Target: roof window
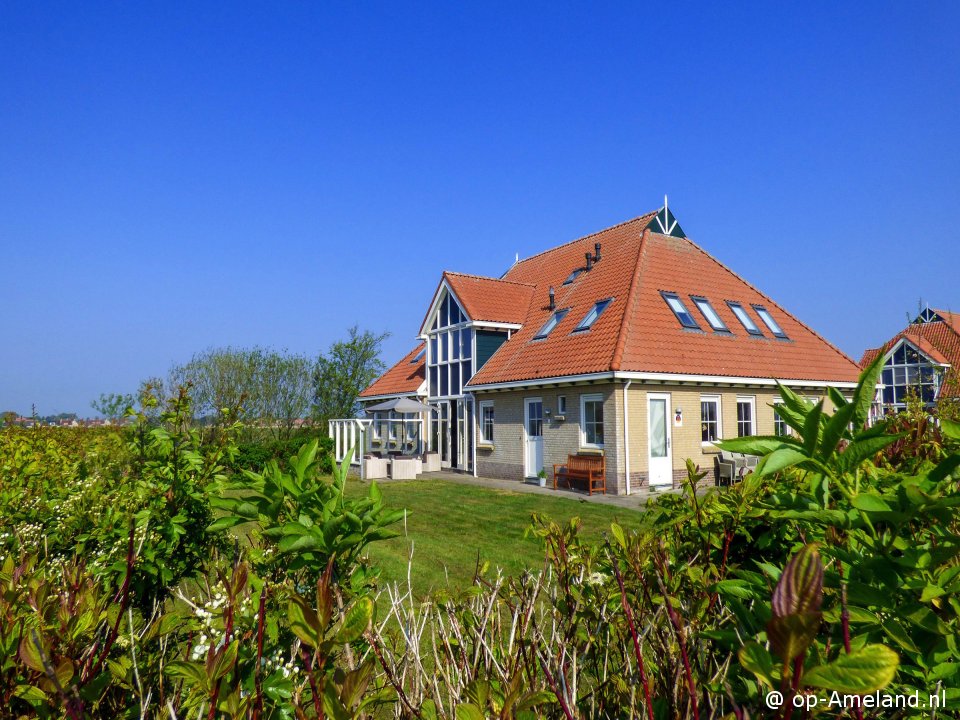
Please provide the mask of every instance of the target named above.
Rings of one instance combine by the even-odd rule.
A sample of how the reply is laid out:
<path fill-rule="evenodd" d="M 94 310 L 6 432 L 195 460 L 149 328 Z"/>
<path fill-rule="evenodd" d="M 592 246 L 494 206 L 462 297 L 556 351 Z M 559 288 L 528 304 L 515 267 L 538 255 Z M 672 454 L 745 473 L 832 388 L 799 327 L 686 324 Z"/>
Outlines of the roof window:
<path fill-rule="evenodd" d="M 698 324 L 676 293 L 662 292 L 660 293 L 670 308 L 674 313 L 682 326 L 689 329 L 700 329 Z"/>
<path fill-rule="evenodd" d="M 426 351 L 426 345 L 423 346 L 411 361 L 411 364 L 415 364 L 420 361 L 423 357 Z"/>
<path fill-rule="evenodd" d="M 588 330 L 595 322 L 606 308 L 612 301 L 612 297 L 601 301 L 598 301 L 578 325 L 573 332 L 584 331 Z"/>
<path fill-rule="evenodd" d="M 540 330 L 533 338 L 535 340 L 546 338 L 550 333 L 563 319 L 569 311 L 569 309 L 563 309 L 555 312 Z"/>
<path fill-rule="evenodd" d="M 762 333 L 756 324 L 748 314 L 741 304 L 727 300 L 727 304 L 750 335 L 762 336 Z"/>
<path fill-rule="evenodd" d="M 708 323 L 715 332 L 720 332 L 729 333 L 730 331 L 707 299 L 701 296 L 691 296 L 691 299 L 701 312 Z"/>
<path fill-rule="evenodd" d="M 781 328 L 766 308 L 762 306 L 754 304 L 752 306 L 758 315 L 774 336 L 785 339 L 788 337 Z"/>
<path fill-rule="evenodd" d="M 583 272 L 583 268 L 577 268 L 571 272 L 569 276 L 564 280 L 563 285 L 565 285 L 573 283 L 579 275 Z"/>

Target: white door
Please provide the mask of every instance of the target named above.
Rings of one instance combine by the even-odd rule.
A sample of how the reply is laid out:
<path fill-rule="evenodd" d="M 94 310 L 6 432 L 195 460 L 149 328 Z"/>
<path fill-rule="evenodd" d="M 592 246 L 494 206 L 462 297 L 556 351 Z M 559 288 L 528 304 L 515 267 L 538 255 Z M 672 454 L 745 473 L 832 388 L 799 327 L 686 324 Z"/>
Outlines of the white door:
<path fill-rule="evenodd" d="M 525 477 L 535 477 L 543 467 L 543 438 L 542 434 L 543 422 L 543 404 L 541 398 L 526 398 L 525 403 Z"/>
<path fill-rule="evenodd" d="M 650 486 L 672 485 L 673 479 L 671 449 L 670 416 L 670 394 L 650 393 L 648 397 L 648 420 L 649 432 L 648 439 L 649 455 L 648 464 Z"/>

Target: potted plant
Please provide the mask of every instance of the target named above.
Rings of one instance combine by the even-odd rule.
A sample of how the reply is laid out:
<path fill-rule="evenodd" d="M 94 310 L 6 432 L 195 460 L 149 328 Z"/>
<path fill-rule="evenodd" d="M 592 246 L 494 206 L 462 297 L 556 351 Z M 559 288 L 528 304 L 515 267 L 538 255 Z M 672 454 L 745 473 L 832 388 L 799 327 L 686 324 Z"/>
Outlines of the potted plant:
<path fill-rule="evenodd" d="M 542 468 L 537 475 L 538 479 L 538 483 L 540 487 L 546 487 L 547 474 L 545 468 Z"/>

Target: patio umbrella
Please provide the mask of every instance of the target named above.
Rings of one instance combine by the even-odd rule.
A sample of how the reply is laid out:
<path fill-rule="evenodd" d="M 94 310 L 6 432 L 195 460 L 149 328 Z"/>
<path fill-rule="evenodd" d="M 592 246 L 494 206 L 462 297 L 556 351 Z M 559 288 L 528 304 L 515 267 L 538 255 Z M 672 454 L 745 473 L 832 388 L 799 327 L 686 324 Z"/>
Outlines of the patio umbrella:
<path fill-rule="evenodd" d="M 365 408 L 366 412 L 394 411 L 400 413 L 418 413 L 432 411 L 432 407 L 409 398 L 395 398 L 390 400 Z"/>

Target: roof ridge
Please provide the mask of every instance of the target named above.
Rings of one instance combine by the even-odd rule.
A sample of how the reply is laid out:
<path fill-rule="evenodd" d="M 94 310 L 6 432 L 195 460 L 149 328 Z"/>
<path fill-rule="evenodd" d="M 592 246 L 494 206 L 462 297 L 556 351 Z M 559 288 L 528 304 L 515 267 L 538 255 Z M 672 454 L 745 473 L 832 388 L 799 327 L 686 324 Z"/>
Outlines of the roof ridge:
<path fill-rule="evenodd" d="M 629 219 L 600 230 L 574 239 L 522 259 L 516 262 L 509 268 L 507 272 L 521 264 L 546 254 L 573 244 L 629 224 L 648 217 L 655 216 L 660 210 L 654 210 Z"/>
<path fill-rule="evenodd" d="M 466 273 L 455 271 L 444 270 L 443 275 L 452 275 L 477 279 L 486 280 L 497 282 L 508 283 L 526 287 L 535 288 L 536 286 L 531 283 L 517 281 L 478 275 L 470 273 Z"/>
<path fill-rule="evenodd" d="M 647 244 L 646 240 L 649 235 L 649 230 L 645 229 L 641 235 L 641 240 L 638 246 L 633 275 L 625 303 L 623 318 L 611 362 L 611 370 L 618 371 L 622 363 L 622 358 L 626 343 L 627 335 L 630 329 L 632 316 L 631 311 L 637 297 L 640 280 L 641 265 Z"/>
<path fill-rule="evenodd" d="M 765 293 L 702 248 L 688 237 L 679 238 L 663 235 L 674 240 L 682 240 L 688 243 L 703 255 L 746 285 L 774 306 L 781 312 L 788 316 L 810 333 L 824 343 L 842 358 L 859 368 L 858 364 L 853 359 L 782 306 Z"/>

